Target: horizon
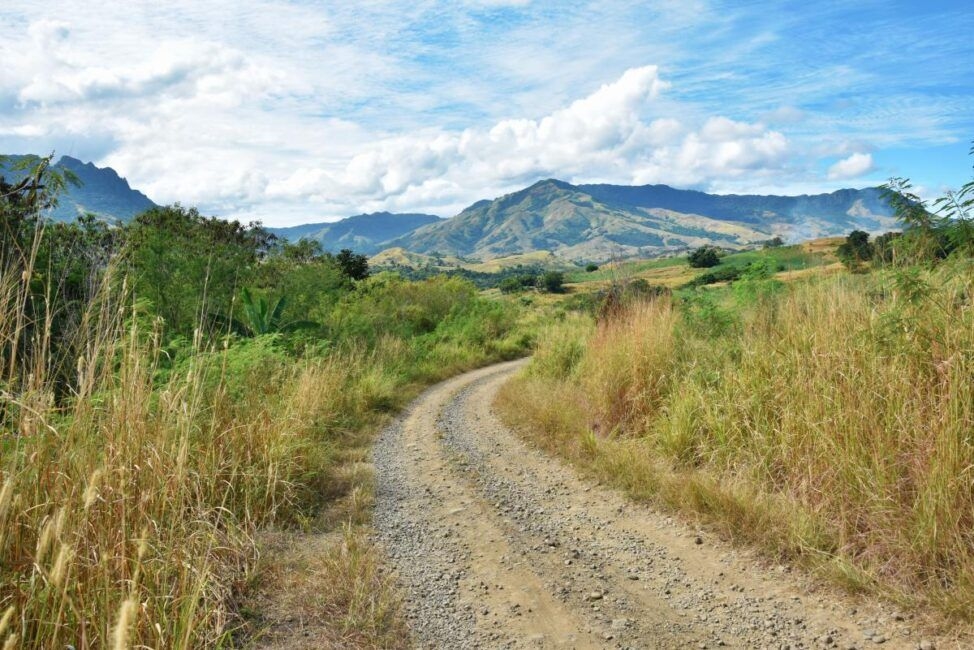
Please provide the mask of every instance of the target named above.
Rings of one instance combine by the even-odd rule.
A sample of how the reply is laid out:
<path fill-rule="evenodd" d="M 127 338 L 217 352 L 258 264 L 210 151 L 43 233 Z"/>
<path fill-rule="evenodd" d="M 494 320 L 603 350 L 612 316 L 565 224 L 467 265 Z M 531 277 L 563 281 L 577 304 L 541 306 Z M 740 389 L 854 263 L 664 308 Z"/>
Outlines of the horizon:
<path fill-rule="evenodd" d="M 123 3 L 96 13 L 79 0 L 68 0 L 55 7 L 30 0 L 0 14 L 0 57 L 9 64 L 0 84 L 0 153 L 53 152 L 113 169 L 156 202 L 194 205 L 207 214 L 281 227 L 384 211 L 453 216 L 477 201 L 509 194 L 548 177 L 579 184 L 663 185 L 718 194 L 821 194 L 851 187 L 874 187 L 895 176 L 911 178 L 925 199 L 958 187 L 969 177 L 974 126 L 973 11 L 959 2 L 805 6 L 799 3 L 619 2 L 604 4 L 485 0 L 457 4 L 382 2 L 347 5 L 254 0 L 197 5 L 185 0 L 165 4 Z"/>

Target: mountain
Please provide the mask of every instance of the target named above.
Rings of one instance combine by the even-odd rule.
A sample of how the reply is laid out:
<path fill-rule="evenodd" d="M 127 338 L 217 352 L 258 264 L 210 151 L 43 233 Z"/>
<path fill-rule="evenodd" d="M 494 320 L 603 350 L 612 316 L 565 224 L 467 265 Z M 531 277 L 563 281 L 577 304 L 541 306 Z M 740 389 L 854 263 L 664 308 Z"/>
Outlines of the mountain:
<path fill-rule="evenodd" d="M 122 178 L 111 168 L 100 168 L 68 156 L 64 156 L 51 167 L 58 170 L 68 170 L 76 175 L 81 184 L 77 187 L 69 184 L 66 192 L 59 197 L 59 204 L 49 215 L 52 219 L 62 221 L 73 221 L 78 214 L 93 213 L 105 219 L 126 221 L 155 205 L 145 194 L 131 188 L 126 180 Z M 34 156 L 6 156 L 4 162 L 0 164 L 0 176 L 6 177 L 8 181 L 21 179 L 25 176 L 24 172 L 12 169 L 16 163 Z"/>
<path fill-rule="evenodd" d="M 847 233 L 856 228 L 874 232 L 895 229 L 896 223 L 878 188 L 841 190 L 829 194 L 794 196 L 716 195 L 664 186 L 575 185 L 550 179 L 493 200 L 476 202 L 453 218 L 427 225 L 390 242 L 389 247 L 400 247 L 416 253 L 448 255 L 481 260 L 545 250 L 575 262 L 602 261 L 610 258 L 657 255 L 709 244 L 734 250 L 778 236 L 790 241 Z"/>
<path fill-rule="evenodd" d="M 397 214 L 386 212 L 356 215 L 336 222 L 308 224 L 281 228 L 268 228 L 273 233 L 294 242 L 303 238 L 319 241 L 325 251 L 337 252 L 344 248 L 351 249 L 357 253 L 372 255 L 388 247 L 385 242 L 404 236 L 420 227 L 442 221 L 440 217 L 427 214 Z"/>

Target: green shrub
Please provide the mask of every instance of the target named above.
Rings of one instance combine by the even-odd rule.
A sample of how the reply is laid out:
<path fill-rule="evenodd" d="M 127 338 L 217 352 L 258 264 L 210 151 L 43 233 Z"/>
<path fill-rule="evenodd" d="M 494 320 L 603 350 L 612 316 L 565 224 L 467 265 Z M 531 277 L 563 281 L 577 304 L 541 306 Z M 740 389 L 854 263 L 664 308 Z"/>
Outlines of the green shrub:
<path fill-rule="evenodd" d="M 559 271 L 545 271 L 538 279 L 538 288 L 549 293 L 561 293 L 564 289 L 563 285 L 564 281 L 564 274 Z"/>
<path fill-rule="evenodd" d="M 689 254 L 687 259 L 690 266 L 696 268 L 708 268 L 716 266 L 720 263 L 720 251 L 716 247 L 707 245 L 700 247 Z"/>
<path fill-rule="evenodd" d="M 846 241 L 837 248 L 836 253 L 839 258 L 848 269 L 852 271 L 860 271 L 864 269 L 864 265 L 873 258 L 875 250 L 874 246 L 869 240 L 869 233 L 859 230 L 854 230 L 847 236 Z"/>

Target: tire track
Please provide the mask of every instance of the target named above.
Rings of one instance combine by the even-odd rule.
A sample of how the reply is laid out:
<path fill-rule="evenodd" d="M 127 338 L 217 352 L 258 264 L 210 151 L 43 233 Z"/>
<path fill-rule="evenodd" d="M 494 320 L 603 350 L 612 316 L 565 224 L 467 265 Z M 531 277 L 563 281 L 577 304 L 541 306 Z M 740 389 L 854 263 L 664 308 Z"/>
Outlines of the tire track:
<path fill-rule="evenodd" d="M 373 452 L 377 471 L 376 534 L 407 597 L 407 613 L 417 646 L 432 648 L 846 648 L 918 648 L 921 641 L 906 616 L 832 595 L 815 593 L 808 581 L 782 567 L 768 568 L 748 555 L 642 506 L 634 505 L 617 493 L 583 481 L 567 466 L 527 446 L 495 418 L 490 406 L 499 386 L 525 362 L 519 360 L 478 370 L 436 385 L 417 399 L 407 412 L 382 433 Z M 924 641 L 938 648 L 956 647 L 942 642 Z"/>

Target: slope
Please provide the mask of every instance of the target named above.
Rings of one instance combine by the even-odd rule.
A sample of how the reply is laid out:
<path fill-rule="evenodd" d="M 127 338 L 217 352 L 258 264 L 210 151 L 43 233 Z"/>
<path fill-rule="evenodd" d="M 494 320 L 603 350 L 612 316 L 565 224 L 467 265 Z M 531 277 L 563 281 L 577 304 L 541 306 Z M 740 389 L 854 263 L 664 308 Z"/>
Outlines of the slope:
<path fill-rule="evenodd" d="M 80 214 L 91 213 L 108 220 L 128 221 L 138 214 L 157 205 L 142 192 L 132 189 L 126 179 L 119 176 L 115 170 L 109 167 L 101 168 L 68 156 L 64 156 L 52 166 L 58 170 L 66 170 L 72 172 L 80 182 L 80 186 L 69 185 L 65 193 L 60 196 L 58 206 L 51 211 L 49 217 L 58 221 L 71 221 Z M 6 157 L 0 165 L 0 175 L 10 180 L 18 180 L 26 176 L 24 172 L 12 169 L 19 162 L 38 157 L 14 155 Z"/>
<path fill-rule="evenodd" d="M 378 212 L 349 217 L 336 222 L 307 224 L 290 227 L 269 228 L 274 234 L 292 241 L 307 239 L 318 241 L 326 251 L 336 252 L 344 248 L 348 248 L 360 253 L 372 255 L 386 248 L 385 243 L 395 238 L 404 236 L 422 226 L 440 221 L 440 217 L 427 214 Z"/>
<path fill-rule="evenodd" d="M 574 185 L 550 179 L 493 200 L 476 202 L 452 219 L 430 224 L 395 240 L 388 245 L 426 254 L 454 255 L 484 260 L 546 249 L 574 261 L 601 261 L 611 258 L 657 255 L 709 244 L 731 249 L 743 248 L 779 235 L 790 241 L 839 234 L 858 228 L 876 232 L 893 228 L 895 224 L 877 189 L 847 190 L 812 196 L 722 196 L 661 186 Z"/>

